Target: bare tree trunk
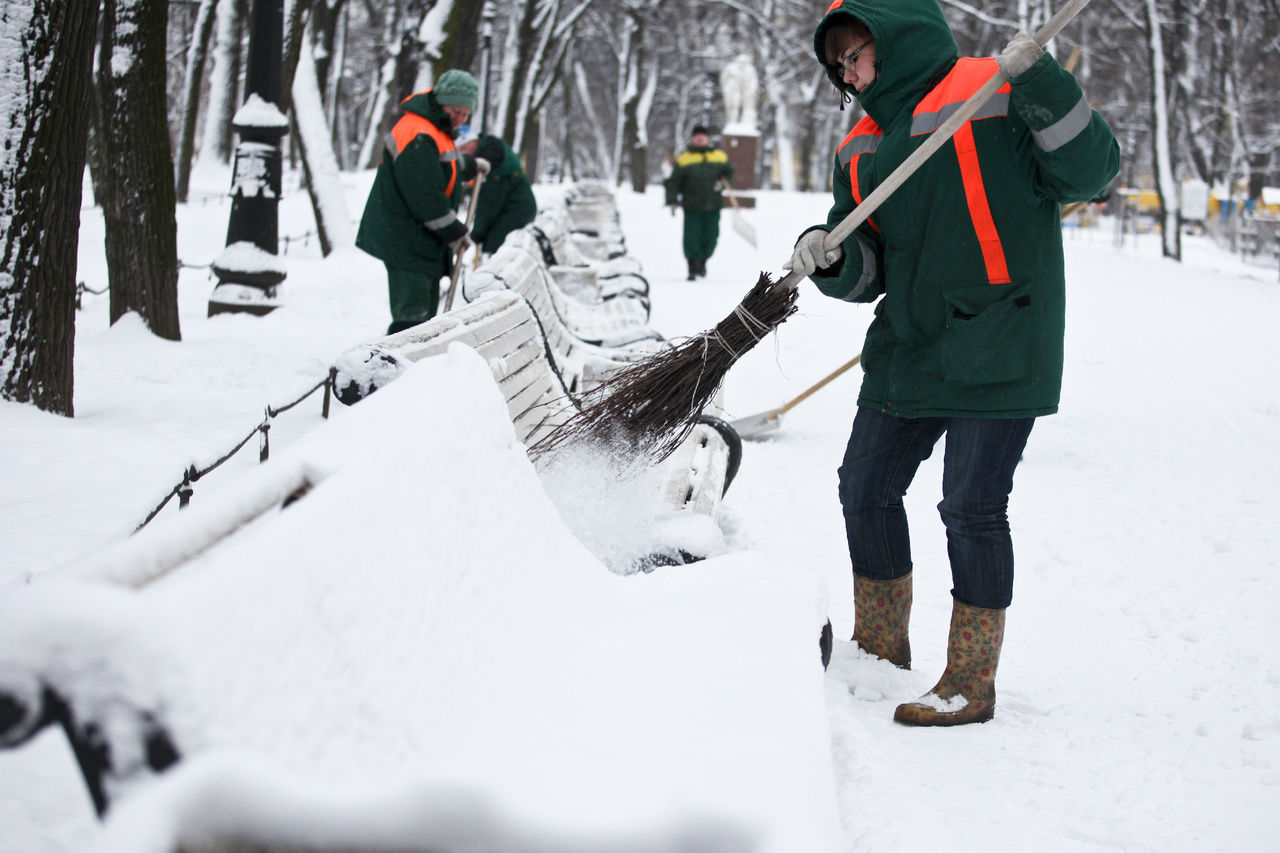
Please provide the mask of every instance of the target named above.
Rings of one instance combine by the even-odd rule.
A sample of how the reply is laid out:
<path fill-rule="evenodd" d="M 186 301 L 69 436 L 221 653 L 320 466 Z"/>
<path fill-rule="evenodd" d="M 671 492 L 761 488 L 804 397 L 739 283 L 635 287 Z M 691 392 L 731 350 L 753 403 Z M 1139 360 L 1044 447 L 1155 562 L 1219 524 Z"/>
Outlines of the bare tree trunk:
<path fill-rule="evenodd" d="M 1151 71 L 1152 127 L 1153 156 L 1156 169 L 1156 186 L 1162 213 L 1162 250 L 1165 257 L 1181 261 L 1179 199 L 1177 186 L 1174 179 L 1170 149 L 1170 134 L 1165 76 L 1165 55 L 1156 0 L 1145 0 L 1148 34 L 1148 53 Z"/>
<path fill-rule="evenodd" d="M 376 166 L 381 157 L 382 142 L 399 115 L 398 106 L 403 99 L 413 93 L 419 67 L 423 59 L 421 47 L 417 34 L 427 10 L 426 0 L 402 0 L 403 8 L 390 12 L 383 25 L 383 42 L 394 46 L 379 65 L 366 136 L 361 148 L 358 162 L 361 169 Z"/>
<path fill-rule="evenodd" d="M 176 197 L 179 202 L 186 202 L 188 197 L 191 167 L 200 98 L 209 43 L 216 20 L 216 10 L 217 0 L 201 0 L 187 57 L 184 86 L 184 96 L 176 178 Z"/>
<path fill-rule="evenodd" d="M 293 80 L 302 51 L 304 38 L 307 37 L 307 27 L 314 0 L 292 0 L 288 10 L 289 14 L 285 22 L 284 34 L 285 42 L 282 62 L 281 95 L 282 102 L 279 106 L 282 113 L 290 114 Z"/>
<path fill-rule="evenodd" d="M 180 340 L 177 298 L 177 263 L 174 177 L 166 113 L 165 50 L 167 4 L 164 0 L 105 0 L 103 23 L 103 46 L 99 58 L 99 92 L 102 108 L 103 148 L 108 169 L 105 181 L 112 186 L 103 205 L 110 290 L 110 318 L 113 323 L 130 310 L 139 313 L 154 334 L 172 340 Z"/>
<path fill-rule="evenodd" d="M 577 102 L 580 106 L 594 137 L 595 169 L 585 172 L 599 179 L 610 179 L 616 173 L 616 165 L 612 157 L 611 134 L 600 117 L 593 98 L 592 88 L 587 72 L 579 62 L 574 65 L 574 78 L 578 96 Z M 582 170 L 575 168 L 573 174 L 579 174 Z"/>
<path fill-rule="evenodd" d="M 345 0 L 320 0 L 312 9 L 311 25 L 315 38 L 313 45 L 317 79 L 321 87 L 321 97 L 340 167 L 348 161 L 346 125 L 341 121 L 340 114 L 344 107 L 341 91 L 346 53 L 346 40 L 348 21 L 348 8 Z"/>
<path fill-rule="evenodd" d="M 92 54 L 98 17 L 98 3 L 71 0 L 0 0 L 0 50 L 26 60 L 0 68 L 0 265 L 0 399 L 31 403 L 47 411 L 72 417 L 74 384 L 75 276 L 87 136 Z"/>
<path fill-rule="evenodd" d="M 307 189 L 314 213 L 322 252 L 326 257 L 334 250 L 348 247 L 354 244 L 350 218 L 346 208 L 336 160 L 333 151 L 316 74 L 316 66 L 309 39 L 304 39 L 293 82 L 292 99 L 297 141 L 301 151 Z"/>
<path fill-rule="evenodd" d="M 213 68 L 210 80 L 209 94 L 203 138 L 199 155 L 201 159 L 226 164 L 230 162 L 233 144 L 232 120 L 241 100 L 238 95 L 241 60 L 241 35 L 247 15 L 246 0 L 218 0 L 217 21 Z"/>
<path fill-rule="evenodd" d="M 449 3 L 438 2 L 429 15 L 434 18 L 438 16 L 442 21 L 439 31 L 445 36 L 439 44 L 427 45 L 428 54 L 434 54 L 434 76 L 437 77 L 446 70 L 453 68 L 468 70 L 477 66 L 481 17 L 484 3 L 471 0 L 453 0 Z"/>

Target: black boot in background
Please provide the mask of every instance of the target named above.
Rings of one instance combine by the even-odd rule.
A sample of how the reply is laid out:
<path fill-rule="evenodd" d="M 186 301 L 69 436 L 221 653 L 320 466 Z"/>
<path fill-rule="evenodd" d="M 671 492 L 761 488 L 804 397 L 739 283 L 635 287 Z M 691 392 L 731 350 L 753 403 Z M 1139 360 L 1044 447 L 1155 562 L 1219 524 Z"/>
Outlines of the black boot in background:
<path fill-rule="evenodd" d="M 697 259 L 691 258 L 687 258 L 688 270 L 687 281 L 694 281 L 698 274 Z"/>

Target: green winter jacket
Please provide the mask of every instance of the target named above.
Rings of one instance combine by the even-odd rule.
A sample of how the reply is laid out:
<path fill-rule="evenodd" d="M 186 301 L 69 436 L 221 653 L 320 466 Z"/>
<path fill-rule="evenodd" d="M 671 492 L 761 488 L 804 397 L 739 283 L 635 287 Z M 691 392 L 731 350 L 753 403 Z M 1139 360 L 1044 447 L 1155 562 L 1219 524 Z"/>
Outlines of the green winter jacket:
<path fill-rule="evenodd" d="M 500 247 L 507 234 L 532 222 L 537 214 L 537 205 L 530 183 L 518 154 L 500 138 L 482 134 L 477 147 L 477 155 L 491 161 L 491 172 L 485 176 L 480 189 L 472 232 L 472 239 L 482 245 L 484 252 L 492 254 Z"/>
<path fill-rule="evenodd" d="M 449 243 L 461 237 L 468 230 L 455 213 L 454 196 L 459 193 L 465 176 L 463 162 L 450 137 L 450 121 L 430 91 L 410 95 L 403 103 L 404 114 L 390 133 L 363 214 L 356 241 L 358 247 L 383 261 L 389 268 L 431 275 L 446 274 L 450 265 Z"/>
<path fill-rule="evenodd" d="M 862 363 L 865 373 L 858 404 L 898 416 L 1033 417 L 1058 410 L 1063 362 L 1065 286 L 1059 203 L 1092 199 L 1118 174 L 1118 146 L 1104 119 L 1090 109 L 1075 79 L 1046 54 L 1022 75 L 1002 87 L 993 100 L 916 171 L 843 245 L 845 258 L 831 268 L 817 270 L 812 280 L 828 296 L 858 302 L 879 301 L 864 344 Z M 833 177 L 834 202 L 826 222 L 829 231 L 924 141 L 952 110 L 997 70 L 994 59 L 957 59 L 957 47 L 936 0 L 846 0 L 825 15 L 815 34 L 815 51 L 834 82 L 845 87 L 825 61 L 825 29 L 840 16 L 854 15 L 869 27 L 875 40 L 877 79 L 860 94 L 850 91 L 867 113 L 836 152 Z"/>
<path fill-rule="evenodd" d="M 667 206 L 681 204 L 686 211 L 719 211 L 723 204 L 720 186 L 722 178 L 726 185 L 732 180 L 733 169 L 724 151 L 710 147 L 690 146 L 677 157 L 673 170 L 664 183 Z"/>

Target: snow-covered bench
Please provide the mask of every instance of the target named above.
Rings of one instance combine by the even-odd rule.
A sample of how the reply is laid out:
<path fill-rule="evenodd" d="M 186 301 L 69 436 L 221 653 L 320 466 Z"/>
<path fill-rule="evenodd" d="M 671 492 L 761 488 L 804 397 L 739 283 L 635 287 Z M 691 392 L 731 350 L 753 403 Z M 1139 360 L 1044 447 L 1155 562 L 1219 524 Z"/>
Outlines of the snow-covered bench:
<path fill-rule="evenodd" d="M 533 446 L 578 411 L 571 383 L 578 388 L 623 365 L 619 352 L 612 353 L 578 343 L 553 344 L 528 302 L 512 290 L 497 290 L 469 305 L 412 328 L 347 351 L 337 360 L 335 384 L 339 399 L 351 405 L 401 375 L 410 363 L 445 353 L 454 342 L 466 344 L 483 355 L 505 399 L 518 439 L 527 446 Z M 736 434 L 725 422 L 711 415 L 702 418 L 678 449 L 661 464 L 662 491 L 671 512 L 693 512 L 715 518 L 722 498 L 737 471 L 742 449 Z M 667 556 L 678 562 L 703 556 L 687 548 L 676 548 Z M 574 365 L 576 372 L 571 380 L 562 373 L 559 363 Z M 587 381 L 583 382 L 583 371 L 590 371 Z M 552 358 L 558 352 L 564 362 Z"/>
<path fill-rule="evenodd" d="M 439 358 L 419 363 L 388 391 L 316 429 L 226 489 L 58 572 L 0 596 L 0 709 L 36 709 L 54 687 L 92 737 L 84 743 L 110 759 L 108 820 L 80 850 L 144 853 L 340 853 L 439 849 L 669 853 L 676 850 L 830 850 L 839 835 L 822 678 L 810 639 L 826 615 L 820 576 L 784 571 L 764 555 L 724 554 L 692 576 L 671 572 L 622 579 L 582 548 L 511 436 L 484 360 L 453 346 Z M 212 543 L 175 564 L 161 581 L 153 570 L 178 545 Z M 156 761 L 155 733 L 171 731 L 177 764 Z M 735 738 L 707 738 L 705 720 L 733 720 Z M 724 637 L 736 633 L 736 654 L 724 655 Z M 746 752 L 737 733 L 759 734 Z M 753 702 L 762 690 L 787 702 Z M 244 522 L 221 537 L 232 516 Z"/>
<path fill-rule="evenodd" d="M 607 299 L 617 294 L 638 293 L 647 297 L 649 292 L 648 282 L 642 274 L 642 267 L 637 259 L 627 254 L 603 256 L 592 247 L 598 238 L 575 232 L 564 208 L 551 208 L 540 213 L 533 223 L 509 235 L 508 241 L 540 256 L 549 270 L 556 274 L 563 270 L 591 269 L 597 278 L 598 298 Z"/>
<path fill-rule="evenodd" d="M 502 247 L 478 270 L 467 278 L 463 286 L 463 297 L 469 301 L 495 289 L 511 289 L 526 297 L 544 324 L 563 326 L 565 333 L 581 342 L 611 349 L 625 348 L 643 341 L 660 341 L 663 337 L 647 325 L 649 313 L 648 300 L 638 294 L 620 294 L 614 298 L 590 301 L 570 295 L 557 281 L 540 257 L 509 237 Z M 589 287 L 576 281 L 571 287 Z"/>
<path fill-rule="evenodd" d="M 536 314 L 528 301 L 515 291 L 496 291 L 479 300 L 426 322 L 343 353 L 336 362 L 335 390 L 340 400 L 351 405 L 400 375 L 409 363 L 444 353 L 453 342 L 464 343 L 483 355 L 504 395 L 519 440 L 531 446 L 578 410 L 554 362 L 549 357 L 548 346 Z"/>
<path fill-rule="evenodd" d="M 574 185 L 565 195 L 562 209 L 570 221 L 570 230 L 586 255 L 597 259 L 613 258 L 625 254 L 625 240 L 612 191 L 602 182 L 584 182 Z"/>

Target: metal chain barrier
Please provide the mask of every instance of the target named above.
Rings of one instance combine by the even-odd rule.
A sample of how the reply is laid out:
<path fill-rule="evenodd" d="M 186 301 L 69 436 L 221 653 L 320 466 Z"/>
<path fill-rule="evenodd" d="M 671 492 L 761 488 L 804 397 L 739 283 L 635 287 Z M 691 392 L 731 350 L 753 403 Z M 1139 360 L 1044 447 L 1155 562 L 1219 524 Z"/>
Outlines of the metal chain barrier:
<path fill-rule="evenodd" d="M 323 388 L 322 418 L 329 418 L 333 387 L 337 372 L 336 367 L 331 367 L 326 377 L 293 401 L 280 407 L 266 406 L 264 420 L 258 424 L 238 443 L 215 461 L 200 469 L 193 463 L 184 471 L 182 480 L 172 489 L 135 529 L 135 534 L 152 521 L 174 496 L 178 497 L 180 510 L 188 505 L 193 494 L 194 483 L 220 466 L 238 453 L 255 435 L 259 435 L 259 464 L 269 459 L 269 433 L 273 419 L 296 406 Z"/>

